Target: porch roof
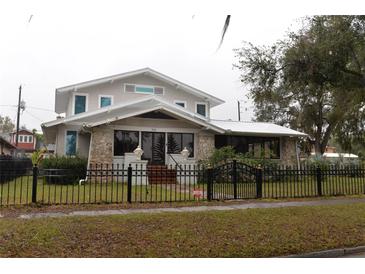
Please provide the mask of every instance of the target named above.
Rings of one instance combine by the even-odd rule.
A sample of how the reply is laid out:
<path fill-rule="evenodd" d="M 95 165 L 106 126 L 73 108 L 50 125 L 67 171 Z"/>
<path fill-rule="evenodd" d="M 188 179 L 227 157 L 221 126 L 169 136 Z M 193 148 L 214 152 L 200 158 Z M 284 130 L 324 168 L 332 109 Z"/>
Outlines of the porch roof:
<path fill-rule="evenodd" d="M 98 110 L 84 113 L 65 118 L 59 119 L 42 124 L 42 128 L 44 129 L 56 126 L 62 124 L 77 125 L 81 125 L 85 127 L 95 127 L 104 124 L 108 124 L 118 120 L 136 116 L 153 111 L 164 111 L 178 118 L 187 120 L 208 130 L 212 130 L 218 133 L 224 133 L 224 130 L 219 127 L 209 123 L 207 118 L 189 111 L 177 105 L 168 102 L 156 96 L 151 96 L 126 103 L 103 108 Z"/>
<path fill-rule="evenodd" d="M 249 122 L 226 120 L 211 120 L 210 123 L 225 130 L 227 134 L 228 133 L 233 133 L 249 135 L 256 136 L 285 136 L 300 137 L 304 137 L 308 136 L 307 134 L 297 131 L 281 126 L 272 123 L 258 122 Z"/>

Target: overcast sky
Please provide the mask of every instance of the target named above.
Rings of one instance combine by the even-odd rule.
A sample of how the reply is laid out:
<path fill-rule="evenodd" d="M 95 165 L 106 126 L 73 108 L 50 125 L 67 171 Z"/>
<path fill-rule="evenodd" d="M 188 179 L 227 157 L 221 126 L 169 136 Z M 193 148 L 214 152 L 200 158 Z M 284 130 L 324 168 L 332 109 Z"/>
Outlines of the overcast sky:
<path fill-rule="evenodd" d="M 40 129 L 40 123 L 55 119 L 54 106 L 55 88 L 75 83 L 146 67 L 150 67 L 154 69 L 225 100 L 226 104 L 212 109 L 212 117 L 222 119 L 237 119 L 237 99 L 245 99 L 246 90 L 239 82 L 239 71 L 233 69 L 232 65 L 235 61 L 233 49 L 240 47 L 242 41 L 248 41 L 258 44 L 269 44 L 283 37 L 289 28 L 298 27 L 298 18 L 307 14 L 319 13 L 315 8 L 303 5 L 309 1 L 294 1 L 285 3 L 285 9 L 276 1 L 256 1 L 252 3 L 244 1 L 233 3 L 224 2 L 220 5 L 214 5 L 212 1 L 203 2 L 175 1 L 62 1 L 6 1 L 0 3 L 0 115 L 8 115 L 15 121 L 19 84 L 23 85 L 23 95 L 27 108 L 21 116 L 21 125 L 25 125 L 30 129 L 35 128 Z M 216 52 L 226 14 L 232 14 L 231 23 L 221 48 Z M 242 119 L 251 119 L 249 110 Z"/>

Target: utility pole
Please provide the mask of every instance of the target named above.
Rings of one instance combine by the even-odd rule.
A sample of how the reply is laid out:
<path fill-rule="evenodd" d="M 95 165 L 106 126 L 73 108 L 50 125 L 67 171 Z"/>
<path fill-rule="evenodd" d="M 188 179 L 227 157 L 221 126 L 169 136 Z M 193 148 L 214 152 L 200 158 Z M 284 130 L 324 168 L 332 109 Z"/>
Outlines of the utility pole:
<path fill-rule="evenodd" d="M 21 95 L 22 87 L 20 84 L 19 89 L 19 97 L 18 102 L 17 115 L 17 119 L 16 136 L 16 147 L 18 147 L 19 125 L 20 116 L 21 100 Z"/>

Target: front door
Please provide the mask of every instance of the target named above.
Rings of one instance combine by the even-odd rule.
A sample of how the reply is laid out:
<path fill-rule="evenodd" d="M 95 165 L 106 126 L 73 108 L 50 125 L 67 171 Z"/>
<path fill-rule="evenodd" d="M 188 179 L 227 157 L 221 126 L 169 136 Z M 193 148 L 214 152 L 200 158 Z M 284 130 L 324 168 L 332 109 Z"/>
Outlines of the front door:
<path fill-rule="evenodd" d="M 165 163 L 165 133 L 159 132 L 142 132 L 142 148 L 144 152 L 143 156 L 142 154 L 142 159 L 147 160 L 149 164 L 154 165 L 164 165 Z"/>

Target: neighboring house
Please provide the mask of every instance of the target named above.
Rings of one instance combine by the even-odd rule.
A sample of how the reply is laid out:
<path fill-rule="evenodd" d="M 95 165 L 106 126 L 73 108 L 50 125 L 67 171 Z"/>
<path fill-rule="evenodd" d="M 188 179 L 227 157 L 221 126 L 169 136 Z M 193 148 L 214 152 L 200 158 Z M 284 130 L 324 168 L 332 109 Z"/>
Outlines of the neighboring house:
<path fill-rule="evenodd" d="M 349 163 L 358 164 L 360 163 L 360 159 L 359 156 L 351 153 L 342 153 L 330 152 L 327 152 L 323 153 L 322 157 L 332 163 Z M 311 154 L 311 157 L 316 157 L 316 155 L 313 151 Z"/>
<path fill-rule="evenodd" d="M 0 136 L 0 155 L 5 155 L 10 156 L 8 155 L 13 155 L 13 154 L 16 149 L 17 148 L 4 138 Z"/>
<path fill-rule="evenodd" d="M 287 164 L 296 163 L 296 142 L 298 137 L 305 137 L 306 134 L 270 123 L 238 122 L 233 121 L 214 120 L 210 118 L 211 109 L 224 103 L 224 101 L 207 93 L 183 83 L 149 68 L 138 70 L 76 84 L 56 89 L 55 112 L 66 117 L 42 124 L 46 143 L 55 143 L 55 153 L 59 155 L 73 155 L 77 154 L 87 157 L 92 164 L 127 164 L 136 159 L 133 152 L 139 145 L 143 150 L 142 159 L 152 165 L 164 165 L 182 162 L 181 151 L 186 147 L 189 152 L 188 163 L 194 163 L 209 156 L 215 148 L 230 145 L 234 146 L 238 152 L 250 152 L 256 157 L 264 156 L 270 158 L 278 159 Z"/>
<path fill-rule="evenodd" d="M 11 143 L 16 147 L 18 152 L 23 152 L 21 153 L 29 154 L 36 150 L 36 138 L 32 131 L 25 129 L 20 129 L 18 135 L 18 145 L 16 146 L 16 139 L 17 133 L 15 132 L 11 133 Z"/>

